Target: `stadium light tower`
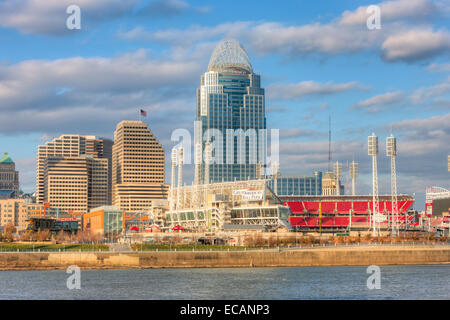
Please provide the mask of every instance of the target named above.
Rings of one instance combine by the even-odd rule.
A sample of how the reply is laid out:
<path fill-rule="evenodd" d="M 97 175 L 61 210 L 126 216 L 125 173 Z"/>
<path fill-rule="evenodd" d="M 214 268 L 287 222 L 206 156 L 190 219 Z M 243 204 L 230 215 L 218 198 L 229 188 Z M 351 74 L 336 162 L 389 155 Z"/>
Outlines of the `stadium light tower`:
<path fill-rule="evenodd" d="M 353 161 L 352 162 L 350 165 L 350 176 L 352 180 L 352 195 L 355 195 L 356 193 L 356 179 L 358 176 L 358 163 L 357 163 Z"/>
<path fill-rule="evenodd" d="M 386 152 L 387 156 L 391 158 L 391 183 L 392 201 L 391 224 L 391 231 L 393 236 L 398 236 L 398 207 L 397 194 L 396 163 L 397 147 L 396 143 L 396 139 L 391 133 L 391 136 L 387 137 L 386 142 Z"/>
<path fill-rule="evenodd" d="M 336 195 L 340 195 L 340 184 L 339 182 L 342 176 L 342 164 L 337 161 L 336 162 L 334 165 L 334 169 L 336 181 Z"/>
<path fill-rule="evenodd" d="M 379 212 L 378 184 L 377 167 L 378 143 L 378 138 L 373 132 L 372 135 L 368 137 L 368 155 L 372 157 L 372 165 L 373 177 L 372 181 L 373 193 L 373 209 L 371 215 L 371 222 L 373 230 L 373 236 L 379 235 L 380 231 L 380 223 L 383 217 Z"/>

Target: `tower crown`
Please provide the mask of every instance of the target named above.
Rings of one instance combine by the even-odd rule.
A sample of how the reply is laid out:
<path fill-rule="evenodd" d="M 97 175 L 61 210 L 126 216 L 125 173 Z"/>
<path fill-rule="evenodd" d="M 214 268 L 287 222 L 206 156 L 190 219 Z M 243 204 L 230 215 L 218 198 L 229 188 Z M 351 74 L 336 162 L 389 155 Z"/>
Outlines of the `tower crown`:
<path fill-rule="evenodd" d="M 252 73 L 253 71 L 249 58 L 247 53 L 243 47 L 237 40 L 233 39 L 224 39 L 217 45 L 211 57 L 209 62 L 208 71 L 228 72 L 237 73 Z"/>
<path fill-rule="evenodd" d="M 10 156 L 9 156 L 7 152 L 5 152 L 3 156 L 0 160 L 0 163 L 6 164 L 10 164 L 14 163 Z"/>

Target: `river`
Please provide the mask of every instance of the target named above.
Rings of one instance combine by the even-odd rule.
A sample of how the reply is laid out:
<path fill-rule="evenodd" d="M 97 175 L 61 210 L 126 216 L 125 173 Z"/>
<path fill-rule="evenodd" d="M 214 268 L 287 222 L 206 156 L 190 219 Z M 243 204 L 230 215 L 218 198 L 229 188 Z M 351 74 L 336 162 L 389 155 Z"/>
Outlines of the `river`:
<path fill-rule="evenodd" d="M 71 275 L 64 270 L 24 271 L 0 271 L 0 299 L 131 299 L 135 300 L 144 299 L 313 299 L 450 299 L 450 265 L 413 265 L 409 266 L 380 266 L 380 289 L 369 290 L 367 286 L 368 273 L 366 267 L 296 267 L 274 268 L 162 269 L 101 270 L 80 270 L 80 289 L 68 290 L 66 282 Z"/>

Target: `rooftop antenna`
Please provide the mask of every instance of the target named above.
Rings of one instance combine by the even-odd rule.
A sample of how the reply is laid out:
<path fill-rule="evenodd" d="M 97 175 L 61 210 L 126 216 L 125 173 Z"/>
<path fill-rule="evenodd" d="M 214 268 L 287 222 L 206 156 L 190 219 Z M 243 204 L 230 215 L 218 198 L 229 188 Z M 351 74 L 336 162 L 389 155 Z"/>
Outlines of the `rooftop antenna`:
<path fill-rule="evenodd" d="M 332 158 L 331 153 L 331 114 L 329 117 L 329 142 L 328 159 L 328 172 L 332 171 L 331 170 L 331 162 Z"/>

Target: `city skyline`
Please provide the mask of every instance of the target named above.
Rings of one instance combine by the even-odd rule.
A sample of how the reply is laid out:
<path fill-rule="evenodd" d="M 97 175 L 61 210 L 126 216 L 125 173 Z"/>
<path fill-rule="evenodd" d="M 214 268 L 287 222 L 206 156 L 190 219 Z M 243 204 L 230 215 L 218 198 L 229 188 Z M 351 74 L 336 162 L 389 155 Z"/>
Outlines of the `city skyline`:
<path fill-rule="evenodd" d="M 20 174 L 22 190 L 29 192 L 34 191 L 35 156 L 38 145 L 62 134 L 94 134 L 100 137 L 111 138 L 118 121 L 137 119 L 140 108 L 148 112 L 147 122 L 161 142 L 169 160 L 171 147 L 170 134 L 176 128 L 186 128 L 193 134 L 193 122 L 195 115 L 195 92 L 199 76 L 207 70 L 208 60 L 221 38 L 234 37 L 248 50 L 255 71 L 263 76 L 261 87 L 266 88 L 267 128 L 280 128 L 280 165 L 282 174 L 310 174 L 314 171 L 326 171 L 328 159 L 328 115 L 332 116 L 332 140 L 333 160 L 344 164 L 353 160 L 359 163 L 358 193 L 370 193 L 371 161 L 367 154 L 367 136 L 375 131 L 380 140 L 380 150 L 384 150 L 384 139 L 392 132 L 398 139 L 398 193 L 416 193 L 416 208 L 423 208 L 425 187 L 433 185 L 448 188 L 448 175 L 445 158 L 449 153 L 450 125 L 450 68 L 448 61 L 450 47 L 449 20 L 450 4 L 446 1 L 389 1 L 373 3 L 368 1 L 331 3 L 323 1 L 312 3 L 293 1 L 287 2 L 276 11 L 264 0 L 256 8 L 253 2 L 244 3 L 238 12 L 224 3 L 211 3 L 204 1 L 190 3 L 181 1 L 130 1 L 125 5 L 118 2 L 90 1 L 98 6 L 81 1 L 80 5 L 84 18 L 81 30 L 73 31 L 65 29 L 65 15 L 50 18 L 40 16 L 46 5 L 39 8 L 26 7 L 5 0 L 0 6 L 10 5 L 11 10 L 0 10 L 0 38 L 11 45 L 0 52 L 0 104 L 3 115 L 0 120 L 0 152 L 8 152 L 15 161 Z M 390 163 L 384 152 L 379 153 L 379 194 L 388 194 L 390 190 Z M 382 8 L 381 30 L 367 30 L 365 6 L 375 3 Z M 184 181 L 193 180 L 193 166 L 186 165 Z M 14 18 L 22 14 L 30 17 L 26 25 Z M 101 12 L 103 20 L 95 22 Z M 68 5 L 61 0 L 61 9 Z M 166 171 L 171 164 L 166 160 Z"/>

